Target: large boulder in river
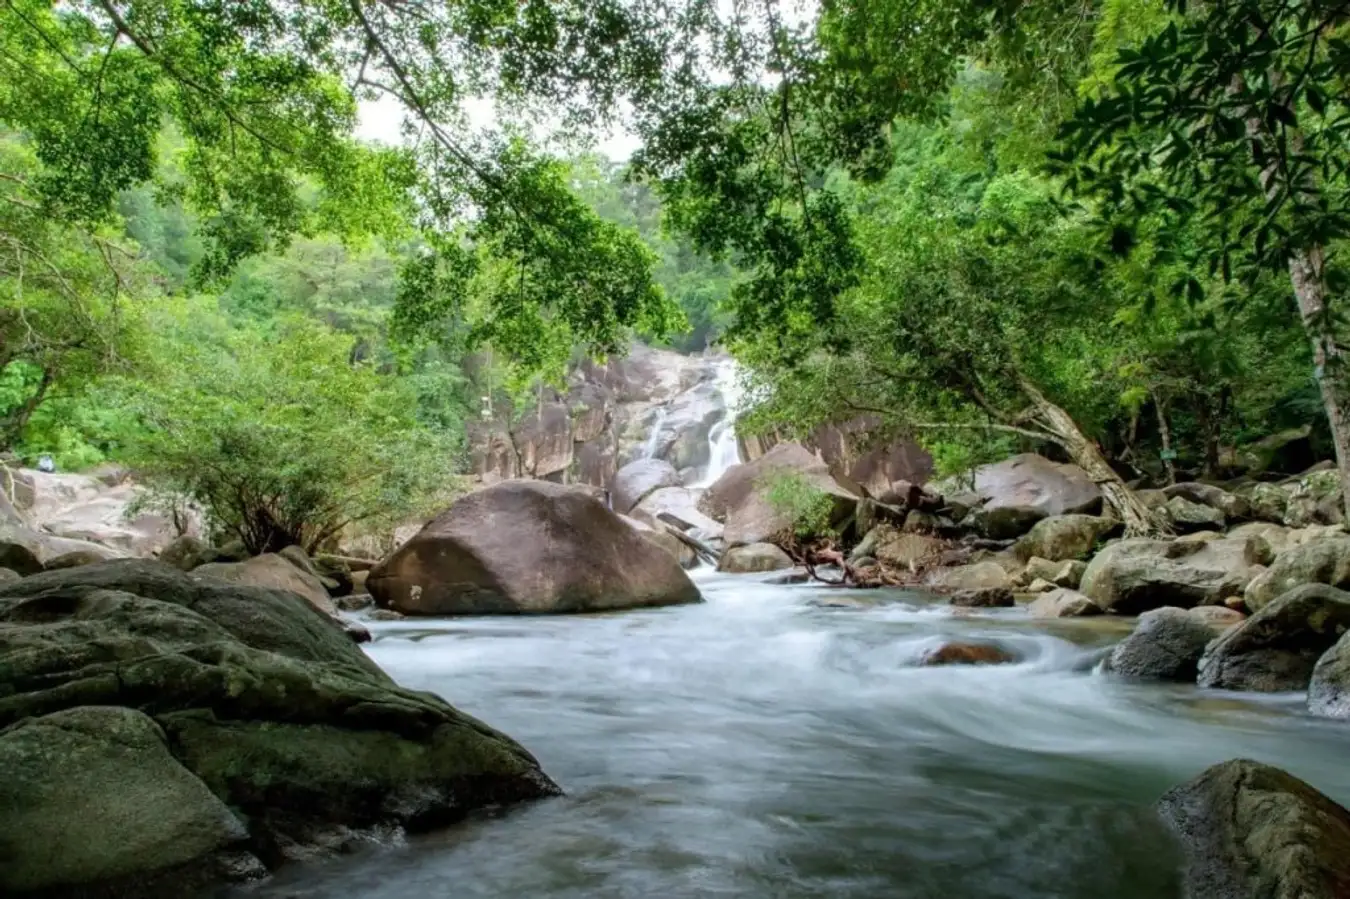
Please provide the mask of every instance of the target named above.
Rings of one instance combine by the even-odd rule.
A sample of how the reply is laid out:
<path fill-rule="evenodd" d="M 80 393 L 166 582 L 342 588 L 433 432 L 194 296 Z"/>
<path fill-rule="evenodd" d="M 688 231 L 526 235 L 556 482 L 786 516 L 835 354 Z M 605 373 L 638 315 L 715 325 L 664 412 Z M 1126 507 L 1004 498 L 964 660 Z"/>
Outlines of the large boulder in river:
<path fill-rule="evenodd" d="M 319 852 L 335 851 L 371 835 L 440 826 L 479 808 L 555 794 L 557 789 L 523 748 L 435 696 L 399 687 L 354 645 L 338 624 L 292 593 L 195 578 L 158 562 L 128 560 L 46 572 L 0 587 L 0 851 L 0 894 L 141 896 L 154 884 L 162 895 L 191 895 L 198 884 L 221 877 L 219 850 L 238 850 L 245 829 L 250 857 L 236 855 L 223 874 L 236 876 Z"/>
<path fill-rule="evenodd" d="M 1350 627 L 1350 594 L 1327 585 L 1311 584 L 1289 591 L 1225 633 L 1209 647 L 1200 663 L 1197 682 L 1203 687 L 1264 692 L 1277 692 L 1307 689 L 1318 660 Z"/>
<path fill-rule="evenodd" d="M 1116 614 L 1136 614 L 1165 606 L 1188 608 L 1198 605 L 1221 604 L 1227 597 L 1240 595 L 1258 571 L 1246 561 L 1244 540 L 1219 539 L 1200 542 L 1124 539 L 1108 545 L 1092 559 L 1084 573 L 1079 589 L 1104 611 Z"/>
<path fill-rule="evenodd" d="M 1341 524 L 1344 519 L 1344 507 L 1339 472 L 1332 468 L 1307 473 L 1286 487 L 1288 499 L 1283 523 L 1290 527 L 1299 528 L 1319 524 Z"/>
<path fill-rule="evenodd" d="M 1134 630 L 1113 649 L 1108 661 L 1108 670 L 1129 679 L 1187 682 L 1195 681 L 1199 661 L 1207 645 L 1215 637 L 1212 628 L 1188 613 L 1186 609 L 1163 607 L 1140 616 Z"/>
<path fill-rule="evenodd" d="M 647 540 L 586 491 L 539 481 L 506 481 L 464 496 L 426 525 L 419 534 L 371 571 L 366 586 L 381 606 L 412 615 L 523 614 L 587 612 L 699 602 L 699 592 L 673 557 Z"/>
<path fill-rule="evenodd" d="M 1185 895 L 1190 899 L 1341 899 L 1350 894 L 1350 812 L 1304 782 L 1282 770 L 1252 761 L 1240 759 L 1212 766 L 1195 779 L 1166 793 L 1158 804 L 1160 814 L 1179 837 L 1185 856 Z"/>
<path fill-rule="evenodd" d="M 719 562 L 718 571 L 737 573 L 768 572 L 792 568 L 794 564 L 789 555 L 776 545 L 767 543 L 758 543 L 732 547 L 724 552 Z"/>
<path fill-rule="evenodd" d="M 280 555 L 268 553 L 239 562 L 218 562 L 201 565 L 193 569 L 190 575 L 194 578 L 209 577 L 223 582 L 290 591 L 302 597 L 318 609 L 331 615 L 336 613 L 336 608 L 329 593 L 316 574 L 303 570 Z"/>
<path fill-rule="evenodd" d="M 1037 508 L 1047 516 L 1094 512 L 1101 507 L 1102 498 L 1099 488 L 1085 472 L 1076 465 L 1056 463 L 1038 455 L 1029 453 L 1015 456 L 998 463 L 977 468 L 974 474 L 975 490 L 984 501 L 984 508 L 995 508 L 1007 506 Z"/>
<path fill-rule="evenodd" d="M 900 531 L 889 525 L 880 525 L 873 530 L 874 538 L 870 553 L 883 564 L 913 572 L 926 568 L 936 563 L 947 545 L 946 541 L 926 534 L 908 533 Z"/>
<path fill-rule="evenodd" d="M 1090 555 L 1099 540 L 1121 526 L 1115 520 L 1101 517 L 1077 514 L 1068 514 L 1046 518 L 1038 522 L 1015 545 L 1014 552 L 1022 561 L 1037 557 L 1054 562 L 1084 559 Z"/>
<path fill-rule="evenodd" d="M 659 488 L 680 486 L 679 475 L 672 463 L 659 459 L 647 458 L 631 462 L 619 469 L 614 478 L 612 489 L 612 506 L 614 511 L 625 514 L 632 510 L 646 496 Z"/>
<path fill-rule="evenodd" d="M 1295 587 L 1305 584 L 1320 583 L 1340 588 L 1350 587 L 1350 536 L 1339 534 L 1314 539 L 1285 548 L 1275 556 L 1268 569 L 1252 581 L 1244 593 L 1247 606 L 1254 611 L 1261 609 L 1277 598 Z M 1260 548 L 1260 544 L 1254 544 L 1254 550 Z"/>
<path fill-rule="evenodd" d="M 840 484 L 830 473 L 824 462 L 799 444 L 790 442 L 777 445 L 755 461 L 732 466 L 700 499 L 699 508 L 714 518 L 725 521 L 723 539 L 730 545 L 764 542 L 793 525 L 785 513 L 770 503 L 768 496 L 778 478 L 797 478 L 806 487 L 827 495 L 831 501 L 830 517 L 832 525 L 844 521 L 855 509 L 859 497 Z"/>

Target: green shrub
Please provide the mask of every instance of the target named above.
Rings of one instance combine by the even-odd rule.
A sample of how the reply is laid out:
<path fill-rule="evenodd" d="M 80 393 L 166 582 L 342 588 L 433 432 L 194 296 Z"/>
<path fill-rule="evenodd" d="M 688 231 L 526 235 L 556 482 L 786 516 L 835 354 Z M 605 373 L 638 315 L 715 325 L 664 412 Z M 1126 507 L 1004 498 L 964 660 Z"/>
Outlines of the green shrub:
<path fill-rule="evenodd" d="M 130 438 L 125 458 L 169 506 L 189 500 L 203 506 L 217 535 L 239 537 L 252 553 L 276 550 L 293 543 L 312 551 L 350 524 L 377 527 L 394 524 L 442 505 L 458 488 L 456 444 L 449 435 L 429 428 L 417 420 L 417 392 L 408 384 L 367 364 L 350 362 L 353 339 L 307 319 L 284 320 L 270 329 L 228 327 L 210 314 L 190 309 L 159 329 L 167 345 L 155 356 L 164 362 L 151 378 L 123 385 L 122 400 L 141 425 Z"/>
<path fill-rule="evenodd" d="M 799 539 L 834 536 L 835 532 L 832 526 L 834 498 L 797 471 L 782 471 L 768 474 L 763 479 L 762 486 L 766 491 L 766 497 L 771 507 L 790 521 L 792 536 Z"/>

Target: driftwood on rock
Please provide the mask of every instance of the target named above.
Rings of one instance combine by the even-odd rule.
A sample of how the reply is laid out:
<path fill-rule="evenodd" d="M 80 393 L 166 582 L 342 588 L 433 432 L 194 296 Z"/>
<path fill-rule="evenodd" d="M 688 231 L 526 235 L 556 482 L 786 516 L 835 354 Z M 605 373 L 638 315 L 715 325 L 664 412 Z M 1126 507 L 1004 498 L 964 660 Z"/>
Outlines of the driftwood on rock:
<path fill-rule="evenodd" d="M 698 557 L 716 567 L 720 562 L 722 554 L 707 543 L 694 537 L 677 527 L 668 526 L 663 529 L 694 550 Z"/>
<path fill-rule="evenodd" d="M 784 541 L 789 544 L 784 547 L 796 563 L 802 566 L 813 581 L 830 586 L 870 589 L 886 586 L 911 586 L 917 581 L 912 573 L 901 573 L 879 563 L 876 567 L 860 568 L 849 564 L 844 553 L 837 549 L 831 540 L 817 546 L 802 547 L 794 542 Z M 835 565 L 842 571 L 838 578 L 827 578 L 816 570 L 818 566 Z"/>

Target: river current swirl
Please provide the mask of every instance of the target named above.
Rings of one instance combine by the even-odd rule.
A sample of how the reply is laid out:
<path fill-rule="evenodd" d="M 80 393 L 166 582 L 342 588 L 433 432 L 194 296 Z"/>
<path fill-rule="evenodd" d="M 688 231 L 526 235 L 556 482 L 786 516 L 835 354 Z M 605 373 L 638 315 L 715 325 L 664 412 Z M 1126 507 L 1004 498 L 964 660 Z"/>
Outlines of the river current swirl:
<path fill-rule="evenodd" d="M 1180 896 L 1179 857 L 1151 808 L 1162 792 L 1218 761 L 1244 756 L 1283 766 L 1343 803 L 1350 801 L 1350 728 L 1304 715 L 1300 697 L 1220 694 L 1189 688 L 1126 684 L 1094 672 L 1095 663 L 1128 624 L 1102 621 L 1033 622 L 1019 609 L 964 614 L 916 593 L 842 593 L 812 586 L 770 586 L 752 577 L 697 574 L 707 601 L 701 605 L 603 616 L 372 622 L 371 656 L 402 683 L 435 692 L 523 742 L 569 795 L 468 821 L 454 828 L 324 864 L 286 868 L 273 881 L 235 895 L 321 899 L 720 897 L 952 899 L 1166 899 Z M 1005 666 L 923 668 L 914 662 L 948 638 L 998 643 L 1023 661 Z M 842 598 L 857 607 L 823 607 Z"/>

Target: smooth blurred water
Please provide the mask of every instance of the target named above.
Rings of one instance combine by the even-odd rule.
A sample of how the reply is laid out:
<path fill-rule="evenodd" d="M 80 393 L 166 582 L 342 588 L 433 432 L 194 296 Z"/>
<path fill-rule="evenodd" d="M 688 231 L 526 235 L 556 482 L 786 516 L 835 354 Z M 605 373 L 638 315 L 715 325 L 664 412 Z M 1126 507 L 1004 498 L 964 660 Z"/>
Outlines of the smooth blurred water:
<path fill-rule="evenodd" d="M 599 617 L 500 618 L 372 623 L 371 655 L 405 685 L 433 691 L 522 741 L 569 795 L 483 818 L 402 845 L 309 867 L 293 867 L 248 895 L 302 899 L 450 897 L 812 897 L 1158 899 L 1180 896 L 1176 850 L 1151 809 L 1160 793 L 1214 763 L 1241 755 L 1279 764 L 1343 802 L 1350 801 L 1350 728 L 1303 715 L 1299 696 L 1255 697 L 1121 683 L 1092 671 L 1101 649 L 1122 636 L 1121 625 L 1107 621 L 1031 622 L 1020 609 L 965 615 L 915 594 L 843 593 L 816 587 L 769 586 L 749 578 L 705 574 L 703 605 Z M 913 662 L 948 638 L 997 642 L 1026 660 L 1011 666 L 919 668 Z M 865 608 L 820 608 L 822 598 L 877 603 Z"/>

